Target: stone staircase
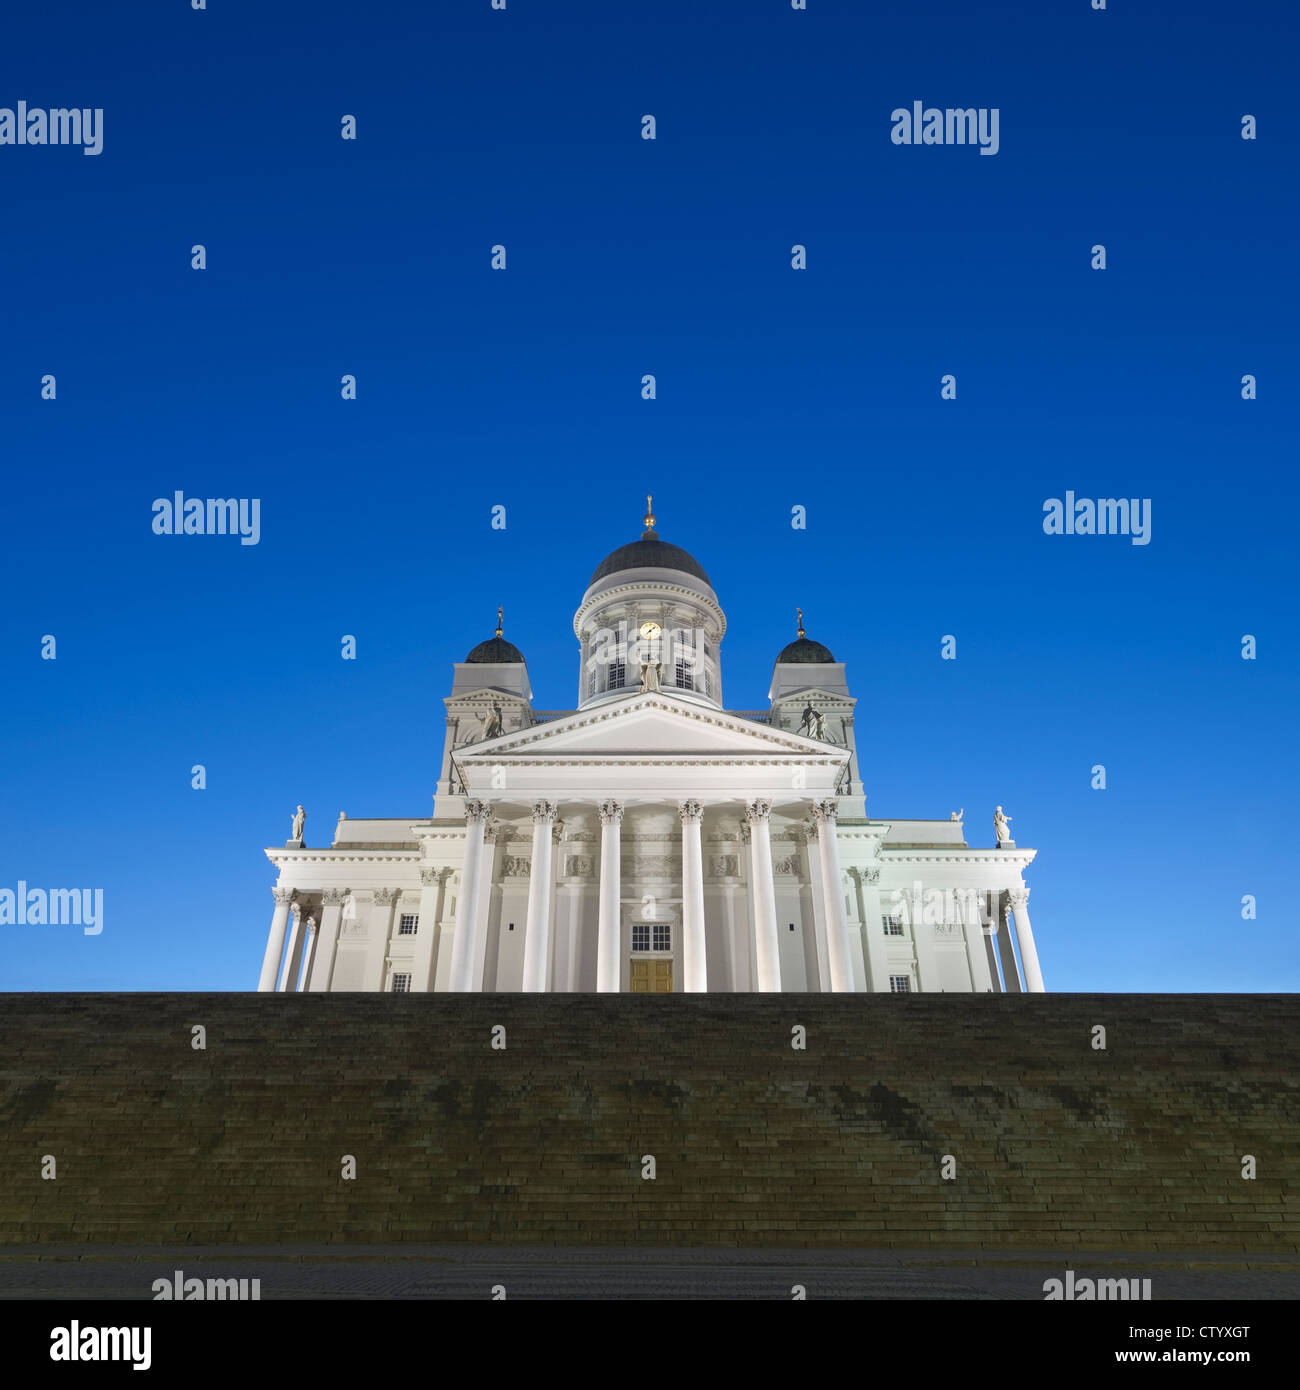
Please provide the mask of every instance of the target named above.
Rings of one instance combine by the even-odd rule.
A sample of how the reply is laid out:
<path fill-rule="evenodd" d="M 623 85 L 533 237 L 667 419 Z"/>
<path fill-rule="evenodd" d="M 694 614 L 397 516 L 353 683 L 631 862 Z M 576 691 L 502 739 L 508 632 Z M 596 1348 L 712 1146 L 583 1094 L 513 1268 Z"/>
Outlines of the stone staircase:
<path fill-rule="evenodd" d="M 9 994 L 0 997 L 0 1242 L 239 1245 L 400 1242 L 580 1246 L 596 1245 L 1300 1252 L 1300 1000 L 1297 996 L 1055 995 L 1015 996 Z M 807 1029 L 806 1050 L 790 1047 L 794 1025 Z M 41 1179 L 43 1155 L 54 1155 L 57 1178 Z M 1106 1027 L 1106 1050 L 1092 1048 L 1093 1025 Z M 343 1155 L 355 1156 L 356 1179 L 341 1177 Z M 1245 1154 L 1255 1156 L 1257 1177 L 1242 1179 Z M 207 1030 L 204 1050 L 191 1047 L 193 1026 Z M 505 1027 L 505 1050 L 492 1048 L 493 1026 Z"/>

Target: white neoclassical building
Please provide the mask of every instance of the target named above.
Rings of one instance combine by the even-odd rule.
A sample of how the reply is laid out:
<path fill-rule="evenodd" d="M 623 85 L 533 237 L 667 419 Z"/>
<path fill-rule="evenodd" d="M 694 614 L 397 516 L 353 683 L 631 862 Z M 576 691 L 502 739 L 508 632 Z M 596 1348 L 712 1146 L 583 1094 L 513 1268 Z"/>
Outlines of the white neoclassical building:
<path fill-rule="evenodd" d="M 688 991 L 1011 992 L 1043 990 L 1022 875 L 1036 851 L 1015 846 L 999 807 L 993 848 L 967 845 L 960 812 L 938 821 L 867 816 L 845 666 L 803 630 L 775 658 L 767 709 L 725 708 L 720 651 L 727 622 L 708 575 L 689 553 L 658 538 L 649 510 L 641 538 L 615 550 L 596 568 L 572 620 L 581 655 L 576 709 L 537 710 L 523 654 L 498 631 L 454 667 L 441 764 L 431 817 L 353 818 L 341 814 L 329 847 L 307 847 L 300 808 L 289 843 L 265 850 L 279 874 L 259 989 L 324 991 Z"/>

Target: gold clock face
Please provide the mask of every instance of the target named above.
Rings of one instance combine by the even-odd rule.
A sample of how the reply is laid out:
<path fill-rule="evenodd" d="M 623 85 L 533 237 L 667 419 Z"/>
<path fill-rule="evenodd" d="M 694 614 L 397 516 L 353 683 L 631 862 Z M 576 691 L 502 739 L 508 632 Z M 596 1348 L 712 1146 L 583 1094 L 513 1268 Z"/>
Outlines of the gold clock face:
<path fill-rule="evenodd" d="M 648 641 L 652 641 L 660 636 L 661 630 L 658 624 L 653 622 L 646 622 L 641 625 L 640 630 L 641 636 Z"/>

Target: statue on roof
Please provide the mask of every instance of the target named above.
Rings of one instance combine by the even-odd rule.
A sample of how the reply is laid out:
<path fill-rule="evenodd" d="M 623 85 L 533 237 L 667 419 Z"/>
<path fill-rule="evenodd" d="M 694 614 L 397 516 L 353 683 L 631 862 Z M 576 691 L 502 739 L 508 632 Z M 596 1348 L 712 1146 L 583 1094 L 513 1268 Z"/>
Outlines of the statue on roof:
<path fill-rule="evenodd" d="M 661 688 L 660 684 L 662 668 L 662 663 L 656 662 L 643 661 L 640 666 L 641 676 L 641 693 L 658 693 Z"/>
<path fill-rule="evenodd" d="M 500 705 L 494 701 L 491 712 L 484 718 L 483 739 L 488 740 L 501 736 L 503 730 L 503 717 Z"/>
<path fill-rule="evenodd" d="M 291 838 L 296 841 L 302 841 L 305 822 L 305 814 L 303 806 L 299 804 L 293 817 L 292 822 L 292 834 Z"/>
<path fill-rule="evenodd" d="M 994 823 L 997 845 L 1001 847 L 1010 841 L 1009 818 L 1004 815 L 1002 807 L 998 805 L 995 810 Z"/>

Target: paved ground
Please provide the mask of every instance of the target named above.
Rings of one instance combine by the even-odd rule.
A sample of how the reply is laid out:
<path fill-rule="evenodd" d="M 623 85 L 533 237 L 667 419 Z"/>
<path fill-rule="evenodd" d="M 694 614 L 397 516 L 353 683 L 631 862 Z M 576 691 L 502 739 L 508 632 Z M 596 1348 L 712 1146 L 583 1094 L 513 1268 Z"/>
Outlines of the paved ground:
<path fill-rule="evenodd" d="M 1300 1299 L 1300 1256 L 1081 1254 L 1071 1257 L 1055 1252 L 788 1251 L 596 1248 L 578 1249 L 390 1246 L 144 1249 L 77 1246 L 0 1246 L 0 1298 L 150 1299 L 152 1282 L 181 1270 L 186 1277 L 260 1279 L 262 1299 L 469 1299 L 490 1297 L 493 1285 L 504 1284 L 509 1299 L 603 1300 L 790 1299 L 792 1285 L 803 1284 L 809 1298 L 874 1299 L 1043 1299 L 1043 1281 L 1073 1268 L 1077 1277 L 1151 1278 L 1153 1300 Z"/>

